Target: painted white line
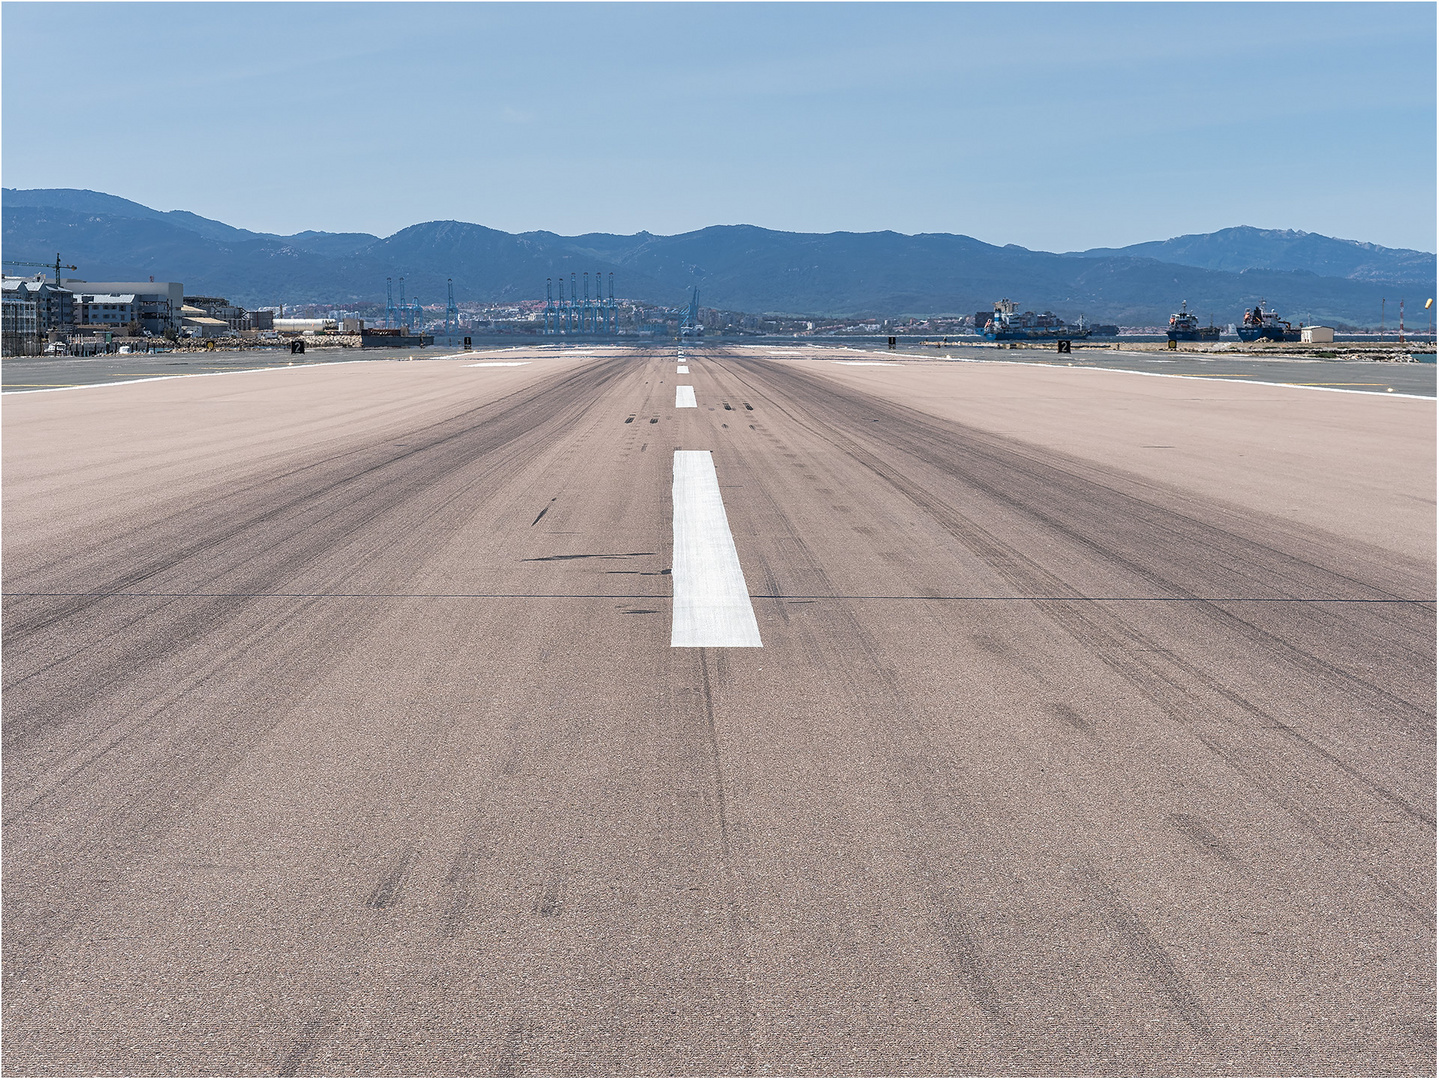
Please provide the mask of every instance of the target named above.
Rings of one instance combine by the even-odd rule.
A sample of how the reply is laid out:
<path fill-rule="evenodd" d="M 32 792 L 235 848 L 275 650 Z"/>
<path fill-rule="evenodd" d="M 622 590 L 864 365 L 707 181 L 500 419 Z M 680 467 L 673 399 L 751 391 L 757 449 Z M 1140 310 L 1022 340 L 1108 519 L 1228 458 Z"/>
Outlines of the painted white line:
<path fill-rule="evenodd" d="M 677 368 L 677 374 L 689 374 L 689 367 L 686 365 L 679 365 Z"/>
<path fill-rule="evenodd" d="M 1278 387 L 1303 390 L 1313 390 L 1337 393 L 1436 401 L 1435 396 L 1403 393 L 1391 391 L 1359 390 L 1338 387 L 1308 386 L 1302 384 L 1262 381 L 1245 378 L 1228 379 L 1202 375 L 1158 372 L 1117 368 L 1111 368 L 1074 364 L 1066 364 L 1061 367 L 1079 371 L 1113 372 L 1168 379 L 1187 379 L 1206 382 L 1219 382 L 1235 385 Z M 997 361 L 1001 363 L 1011 363 L 1022 366 L 1023 362 Z M 1059 364 L 1050 364 L 1051 367 L 1060 368 Z"/>
<path fill-rule="evenodd" d="M 697 403 L 693 386 L 687 385 L 676 386 L 676 397 L 675 408 L 697 408 Z"/>
<path fill-rule="evenodd" d="M 495 361 L 493 362 L 481 362 L 464 365 L 465 367 L 470 368 L 509 367 L 528 365 L 531 361 Z"/>
<path fill-rule="evenodd" d="M 85 390 L 184 379 L 191 379 L 286 371 L 305 371 L 354 364 L 387 362 L 380 358 L 364 360 L 336 361 L 325 361 L 292 365 L 280 364 L 270 367 L 243 368 L 232 371 L 208 372 L 140 377 L 101 383 L 88 383 L 22 390 L 3 390 L 3 396 L 18 394 L 33 394 Z"/>
<path fill-rule="evenodd" d="M 755 616 L 725 512 L 712 455 L 709 451 L 675 451 L 673 484 L 672 647 L 763 647 Z"/>

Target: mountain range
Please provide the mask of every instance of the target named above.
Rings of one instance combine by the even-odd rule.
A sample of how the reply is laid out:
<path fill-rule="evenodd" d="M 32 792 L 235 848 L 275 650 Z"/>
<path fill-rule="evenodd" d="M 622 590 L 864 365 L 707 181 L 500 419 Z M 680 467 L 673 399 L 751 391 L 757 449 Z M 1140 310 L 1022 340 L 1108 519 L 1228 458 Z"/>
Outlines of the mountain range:
<path fill-rule="evenodd" d="M 187 294 L 221 295 L 242 306 L 323 303 L 340 307 L 385 300 L 385 279 L 405 277 L 407 298 L 443 304 L 450 278 L 458 301 L 499 302 L 544 299 L 546 279 L 572 274 L 614 274 L 616 295 L 648 303 L 679 306 L 697 285 L 702 306 L 757 313 L 878 317 L 972 314 L 1006 295 L 1026 308 L 1127 325 L 1161 325 L 1183 300 L 1201 316 L 1232 323 L 1261 297 L 1291 321 L 1378 325 L 1381 298 L 1422 300 L 1435 294 L 1435 255 L 1300 232 L 1240 227 L 1117 248 L 1055 253 L 989 244 L 956 234 L 790 233 L 744 225 L 714 226 L 681 235 L 509 233 L 455 220 L 413 225 L 385 238 L 363 233 L 302 232 L 289 236 L 252 232 L 181 210 L 159 211 L 113 195 L 81 189 L 6 189 L 0 195 L 5 255 L 38 263 L 58 251 L 87 281 L 164 279 L 183 282 Z"/>

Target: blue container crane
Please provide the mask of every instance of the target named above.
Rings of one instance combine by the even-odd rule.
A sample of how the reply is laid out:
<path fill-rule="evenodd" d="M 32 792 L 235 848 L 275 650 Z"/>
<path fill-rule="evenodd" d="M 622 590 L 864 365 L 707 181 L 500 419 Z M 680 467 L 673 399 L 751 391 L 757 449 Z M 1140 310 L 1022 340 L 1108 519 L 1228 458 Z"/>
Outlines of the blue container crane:
<path fill-rule="evenodd" d="M 459 310 L 454 297 L 453 281 L 451 277 L 448 281 L 448 298 L 446 311 L 445 334 L 453 334 L 459 330 Z"/>

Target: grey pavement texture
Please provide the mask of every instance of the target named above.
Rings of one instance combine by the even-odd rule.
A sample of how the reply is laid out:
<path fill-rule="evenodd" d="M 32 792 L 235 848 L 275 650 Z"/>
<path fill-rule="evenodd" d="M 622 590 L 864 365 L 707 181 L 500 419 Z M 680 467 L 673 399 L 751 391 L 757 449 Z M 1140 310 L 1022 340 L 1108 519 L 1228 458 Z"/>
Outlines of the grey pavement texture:
<path fill-rule="evenodd" d="M 1011 364 L 839 364 L 854 353 L 684 344 L 691 375 L 675 375 L 676 348 L 514 351 L 515 367 L 468 367 L 487 357 L 329 365 L 4 398 L 3 1069 L 7 1074 L 1213 1074 L 1432 1075 L 1435 1069 L 1435 423 L 1434 402 Z M 670 479 L 674 449 L 710 449 L 765 646 L 759 649 L 670 648 Z M 694 385 L 699 408 L 674 409 L 676 382 Z"/>
<path fill-rule="evenodd" d="M 1077 346 L 1071 354 L 1059 355 L 1053 345 L 1013 348 L 974 344 L 961 344 L 939 348 L 908 345 L 892 352 L 881 346 L 866 346 L 864 352 L 908 360 L 946 358 L 952 361 L 1000 362 L 1082 367 L 1087 366 L 1170 376 L 1185 375 L 1208 378 L 1302 385 L 1359 393 L 1391 393 L 1436 397 L 1436 367 L 1433 363 L 1262 356 L 1240 353 L 1214 353 L 1138 351 L 1121 343 L 1114 348 L 1092 345 Z"/>
<path fill-rule="evenodd" d="M 47 391 L 148 379 L 327 364 L 421 358 L 454 354 L 454 349 L 397 349 L 311 348 L 303 355 L 292 355 L 287 348 L 120 354 L 104 354 L 91 357 L 6 357 L 0 365 L 5 393 Z"/>

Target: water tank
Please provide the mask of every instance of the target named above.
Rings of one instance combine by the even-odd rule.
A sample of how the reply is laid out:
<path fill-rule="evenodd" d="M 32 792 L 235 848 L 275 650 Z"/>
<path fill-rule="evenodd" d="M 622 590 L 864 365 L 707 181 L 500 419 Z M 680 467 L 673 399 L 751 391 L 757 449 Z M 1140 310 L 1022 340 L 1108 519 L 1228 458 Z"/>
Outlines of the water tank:
<path fill-rule="evenodd" d="M 276 331 L 293 333 L 298 332 L 336 330 L 339 324 L 334 319 L 274 318 L 273 327 Z"/>

